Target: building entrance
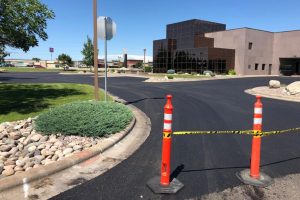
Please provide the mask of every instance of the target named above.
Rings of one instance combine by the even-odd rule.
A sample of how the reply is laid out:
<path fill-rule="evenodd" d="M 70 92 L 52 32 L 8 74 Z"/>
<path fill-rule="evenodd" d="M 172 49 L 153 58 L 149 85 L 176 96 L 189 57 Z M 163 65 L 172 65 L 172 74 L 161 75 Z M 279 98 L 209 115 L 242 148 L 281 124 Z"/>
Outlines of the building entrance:
<path fill-rule="evenodd" d="M 300 58 L 280 58 L 280 73 L 284 75 L 300 75 Z"/>

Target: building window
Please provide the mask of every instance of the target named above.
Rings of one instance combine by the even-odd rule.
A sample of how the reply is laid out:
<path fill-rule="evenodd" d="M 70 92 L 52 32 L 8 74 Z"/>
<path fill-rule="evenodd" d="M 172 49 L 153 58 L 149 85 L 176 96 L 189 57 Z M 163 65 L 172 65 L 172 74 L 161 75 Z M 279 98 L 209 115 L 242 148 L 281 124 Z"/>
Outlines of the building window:
<path fill-rule="evenodd" d="M 249 51 L 250 50 L 252 49 L 253 43 L 251 42 L 249 42 L 248 47 Z"/>
<path fill-rule="evenodd" d="M 256 63 L 255 66 L 255 70 L 258 70 L 258 65 L 260 64 Z"/>
<path fill-rule="evenodd" d="M 262 70 L 265 70 L 265 64 L 262 64 Z"/>
<path fill-rule="evenodd" d="M 251 69 L 251 65 L 248 65 L 248 69 Z"/>

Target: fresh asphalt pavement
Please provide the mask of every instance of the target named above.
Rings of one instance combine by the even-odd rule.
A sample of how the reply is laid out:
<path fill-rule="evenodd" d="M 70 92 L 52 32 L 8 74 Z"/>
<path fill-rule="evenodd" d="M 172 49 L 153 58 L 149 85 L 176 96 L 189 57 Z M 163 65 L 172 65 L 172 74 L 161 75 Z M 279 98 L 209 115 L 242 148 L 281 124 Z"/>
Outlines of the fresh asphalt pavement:
<path fill-rule="evenodd" d="M 146 186 L 146 182 L 151 178 L 159 174 L 161 157 L 161 146 L 163 119 L 163 107 L 166 102 L 164 98 L 168 94 L 172 94 L 174 110 L 173 119 L 173 131 L 188 130 L 247 130 L 252 129 L 254 96 L 244 93 L 244 89 L 267 85 L 270 79 L 279 79 L 282 83 L 287 84 L 300 79 L 289 77 L 265 77 L 177 83 L 145 83 L 142 78 L 121 77 L 109 78 L 108 85 L 109 92 L 124 99 L 130 104 L 137 106 L 150 117 L 152 124 L 151 134 L 141 148 L 126 160 L 102 175 L 54 197 L 52 199 L 126 199 L 130 200 L 137 199 L 192 199 L 213 192 L 219 191 L 243 184 L 236 178 L 235 173 L 249 167 L 251 144 L 251 136 L 241 135 L 195 135 L 173 136 L 172 151 L 172 175 L 176 177 L 185 185 L 181 191 L 174 195 L 156 195 Z M 262 143 L 261 162 L 262 170 L 272 177 L 276 178 L 295 173 L 300 173 L 300 134 L 294 133 L 264 137 Z M 285 129 L 300 126 L 300 107 L 298 103 L 263 98 L 264 111 L 263 116 L 263 130 L 269 130 Z M 0 82 L 20 82 L 25 83 L 48 82 L 61 82 L 93 84 L 93 77 L 85 75 L 59 75 L 55 73 L 0 73 Z M 100 78 L 100 86 L 103 87 L 103 78 Z"/>

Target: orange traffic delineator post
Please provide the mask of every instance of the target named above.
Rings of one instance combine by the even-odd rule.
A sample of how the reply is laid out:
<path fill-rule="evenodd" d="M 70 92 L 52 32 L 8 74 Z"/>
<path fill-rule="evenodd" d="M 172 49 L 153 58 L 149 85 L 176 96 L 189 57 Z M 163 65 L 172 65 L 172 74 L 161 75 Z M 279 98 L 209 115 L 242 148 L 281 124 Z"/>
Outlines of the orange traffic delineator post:
<path fill-rule="evenodd" d="M 155 193 L 169 193 L 169 194 L 178 192 L 184 185 L 179 181 L 175 178 L 171 179 L 170 175 L 171 165 L 171 158 L 172 126 L 172 118 L 173 112 L 172 97 L 171 95 L 167 95 L 167 101 L 164 108 L 164 121 L 163 132 L 162 151 L 162 155 L 161 172 L 160 176 L 156 176 L 151 179 L 147 182 L 148 187 Z"/>
<path fill-rule="evenodd" d="M 248 169 L 244 170 L 237 174 L 238 177 L 243 183 L 255 186 L 264 187 L 269 186 L 273 181 L 271 177 L 270 177 L 266 174 L 262 172 L 260 172 L 260 164 L 261 142 L 261 136 L 253 136 L 252 141 L 251 161 L 250 166 L 250 170 Z M 254 112 L 253 131 L 256 132 L 262 132 L 262 117 L 263 105 L 261 101 L 261 96 L 256 96 L 256 101 L 254 107 Z"/>

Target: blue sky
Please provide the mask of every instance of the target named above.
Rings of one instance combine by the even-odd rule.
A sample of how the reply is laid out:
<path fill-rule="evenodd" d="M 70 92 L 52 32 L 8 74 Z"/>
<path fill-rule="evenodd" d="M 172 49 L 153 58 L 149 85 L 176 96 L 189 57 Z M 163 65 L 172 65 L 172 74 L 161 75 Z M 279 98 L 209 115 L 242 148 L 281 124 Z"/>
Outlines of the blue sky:
<path fill-rule="evenodd" d="M 143 49 L 146 48 L 148 56 L 152 56 L 152 40 L 165 38 L 166 30 L 166 24 L 195 18 L 223 23 L 227 24 L 227 29 L 244 27 L 248 27 L 272 31 L 280 31 L 300 29 L 299 17 L 300 9 L 300 2 L 296 0 L 287 0 L 283 1 L 271 0 L 253 0 L 249 1 L 237 0 L 155 0 L 148 1 L 143 0 L 98 0 L 98 16 L 109 16 L 117 23 L 117 35 L 112 40 L 108 42 L 108 55 L 117 55 L 122 54 L 123 49 L 127 49 L 128 55 L 143 55 Z M 60 53 L 67 53 L 75 60 L 82 60 L 81 51 L 87 36 L 93 37 L 92 10 L 92 4 L 93 0 L 40 0 L 56 13 L 56 18 L 48 22 L 47 32 L 49 37 L 47 41 L 40 41 L 38 47 L 31 48 L 29 52 L 25 53 L 16 49 L 8 49 L 11 53 L 10 58 L 27 58 L 38 57 L 42 59 L 50 59 L 49 47 L 56 48 L 52 58 L 56 58 Z M 99 41 L 100 58 L 103 54 L 103 41 Z"/>

